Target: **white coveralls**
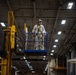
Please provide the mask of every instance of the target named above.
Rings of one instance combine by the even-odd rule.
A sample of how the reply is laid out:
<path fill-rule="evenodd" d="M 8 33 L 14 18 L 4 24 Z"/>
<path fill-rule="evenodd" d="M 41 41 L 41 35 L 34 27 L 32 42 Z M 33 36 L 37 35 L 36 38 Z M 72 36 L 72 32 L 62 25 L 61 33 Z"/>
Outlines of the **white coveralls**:
<path fill-rule="evenodd" d="M 38 25 L 40 26 L 36 25 L 35 25 L 32 32 L 34 33 L 35 37 L 35 49 L 38 50 L 44 50 L 44 38 L 46 34 L 46 33 L 45 29 L 43 25 Z"/>

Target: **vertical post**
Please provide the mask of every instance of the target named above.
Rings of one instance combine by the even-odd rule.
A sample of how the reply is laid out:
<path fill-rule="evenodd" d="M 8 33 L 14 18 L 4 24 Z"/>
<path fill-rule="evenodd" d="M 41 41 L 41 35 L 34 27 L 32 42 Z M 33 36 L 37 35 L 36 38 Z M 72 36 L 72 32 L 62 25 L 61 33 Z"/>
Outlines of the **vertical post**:
<path fill-rule="evenodd" d="M 67 62 L 67 75 L 70 75 L 70 63 Z M 66 60 L 69 60 L 70 58 L 70 53 L 68 53 L 67 56 Z"/>
<path fill-rule="evenodd" d="M 6 75 L 7 73 L 6 74 L 7 64 L 7 59 L 6 58 L 2 58 L 1 61 L 1 75 Z"/>
<path fill-rule="evenodd" d="M 75 75 L 75 64 L 74 63 L 70 63 L 70 75 Z M 71 54 L 71 58 L 72 60 L 75 56 L 75 48 L 72 48 Z"/>
<path fill-rule="evenodd" d="M 49 60 L 48 62 L 48 66 L 47 71 L 47 75 L 49 75 L 49 70 L 50 72 L 49 67 Z"/>
<path fill-rule="evenodd" d="M 36 22 L 36 4 L 35 0 L 33 1 L 34 11 L 34 25 Z"/>
<path fill-rule="evenodd" d="M 10 44 L 11 44 L 10 41 L 10 32 L 6 34 L 8 35 L 5 37 L 7 37 L 6 40 L 6 48 L 5 48 L 7 52 L 7 75 L 11 75 L 11 70 L 12 60 L 11 56 L 13 55 L 11 55 L 12 53 L 12 52 L 10 48 L 11 47 Z"/>
<path fill-rule="evenodd" d="M 26 22 L 24 25 L 24 49 L 26 49 Z"/>
<path fill-rule="evenodd" d="M 48 33 L 46 33 L 46 50 L 48 50 Z M 44 34 L 45 34 L 45 33 L 44 32 Z M 45 41 L 44 42 L 45 44 Z"/>
<path fill-rule="evenodd" d="M 56 58 L 56 63 L 55 68 L 58 68 L 58 58 Z"/>
<path fill-rule="evenodd" d="M 14 20 L 14 15 L 12 11 L 9 11 L 8 14 L 8 28 L 10 29 L 10 33 L 7 34 L 7 39 L 9 39 L 5 42 L 8 43 L 8 47 L 7 45 L 8 49 L 6 50 L 8 54 L 7 55 L 7 74 L 10 75 L 11 75 L 11 71 L 12 59 L 12 49 L 14 49 L 15 44 L 14 46 L 15 42 L 15 33 Z"/>
<path fill-rule="evenodd" d="M 7 54 L 6 58 L 2 58 L 1 61 L 1 75 L 11 75 L 11 71 L 12 61 L 12 51 L 15 47 L 15 31 L 16 33 L 14 22 L 14 16 L 12 11 L 9 11 L 8 14 L 8 27 L 9 28 L 5 29 L 5 35 L 6 33 L 5 40 L 5 47 L 4 45 L 5 49 L 5 50 Z"/>
<path fill-rule="evenodd" d="M 8 26 L 10 26 L 14 25 L 14 15 L 12 11 L 9 11 L 8 14 Z"/>
<path fill-rule="evenodd" d="M 25 49 L 27 49 L 27 45 L 28 35 L 28 30 L 25 22 L 24 27 L 24 45 Z"/>

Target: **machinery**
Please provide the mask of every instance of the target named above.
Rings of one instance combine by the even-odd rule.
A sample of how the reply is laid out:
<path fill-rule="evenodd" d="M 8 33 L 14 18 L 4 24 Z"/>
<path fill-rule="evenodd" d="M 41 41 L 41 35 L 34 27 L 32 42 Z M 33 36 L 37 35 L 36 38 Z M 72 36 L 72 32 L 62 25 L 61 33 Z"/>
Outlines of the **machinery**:
<path fill-rule="evenodd" d="M 4 41 L 5 39 L 4 46 L 4 50 L 3 50 L 6 54 L 6 56 L 1 58 L 1 65 L 0 63 L 1 67 L 1 75 L 11 75 L 11 71 L 12 61 L 12 56 L 11 58 L 12 54 L 12 53 L 15 48 L 15 38 L 16 28 L 14 24 L 14 16 L 12 11 L 9 11 L 8 14 L 8 26 L 4 31 Z"/>
<path fill-rule="evenodd" d="M 4 31 L 4 50 L 3 48 L 2 53 L 6 56 L 3 57 L 2 55 L 1 60 L 1 64 L 0 62 L 1 68 L 1 75 L 11 75 L 11 71 L 12 67 L 11 69 L 12 65 L 12 52 L 13 52 L 15 48 L 15 43 L 16 45 L 15 40 L 15 38 L 16 28 L 14 24 L 14 15 L 12 11 L 9 11 L 8 14 L 8 26 Z M 25 44 L 26 42 L 25 47 L 24 53 L 32 53 L 30 52 L 34 53 L 38 53 L 39 55 L 39 52 L 42 56 L 41 52 L 42 53 L 45 55 L 45 52 L 47 55 L 47 50 L 37 50 L 39 51 L 35 50 L 29 50 L 25 49 L 27 48 L 27 43 L 29 40 L 28 39 L 28 34 L 26 34 L 26 40 Z M 26 24 L 24 24 L 24 31 L 26 31 Z M 47 41 L 47 39 L 45 40 Z M 47 42 L 45 43 L 47 44 Z M 28 41 L 27 41 L 27 40 L 28 40 Z"/>

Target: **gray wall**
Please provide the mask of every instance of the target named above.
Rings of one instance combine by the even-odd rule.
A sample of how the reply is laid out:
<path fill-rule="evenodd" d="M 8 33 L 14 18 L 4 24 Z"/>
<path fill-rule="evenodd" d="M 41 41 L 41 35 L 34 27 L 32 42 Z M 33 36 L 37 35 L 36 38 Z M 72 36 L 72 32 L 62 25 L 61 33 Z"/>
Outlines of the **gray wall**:
<path fill-rule="evenodd" d="M 72 63 L 68 63 L 67 61 L 67 75 L 76 75 L 76 64 Z M 71 48 L 70 52 L 68 52 L 67 56 L 67 60 L 72 59 L 76 57 L 76 48 L 74 47 L 72 48 Z"/>

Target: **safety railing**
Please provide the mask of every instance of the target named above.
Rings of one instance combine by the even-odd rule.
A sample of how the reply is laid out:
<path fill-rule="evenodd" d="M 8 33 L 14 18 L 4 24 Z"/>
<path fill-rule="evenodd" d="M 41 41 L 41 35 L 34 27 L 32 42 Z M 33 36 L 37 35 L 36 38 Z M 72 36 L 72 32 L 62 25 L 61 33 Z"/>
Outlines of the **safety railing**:
<path fill-rule="evenodd" d="M 27 51 L 32 50 L 34 51 L 35 49 L 36 51 L 41 50 L 48 50 L 48 33 L 47 32 L 45 33 L 37 33 L 27 32 L 29 33 L 25 33 L 24 40 L 24 42 L 25 50 L 29 50 Z"/>

